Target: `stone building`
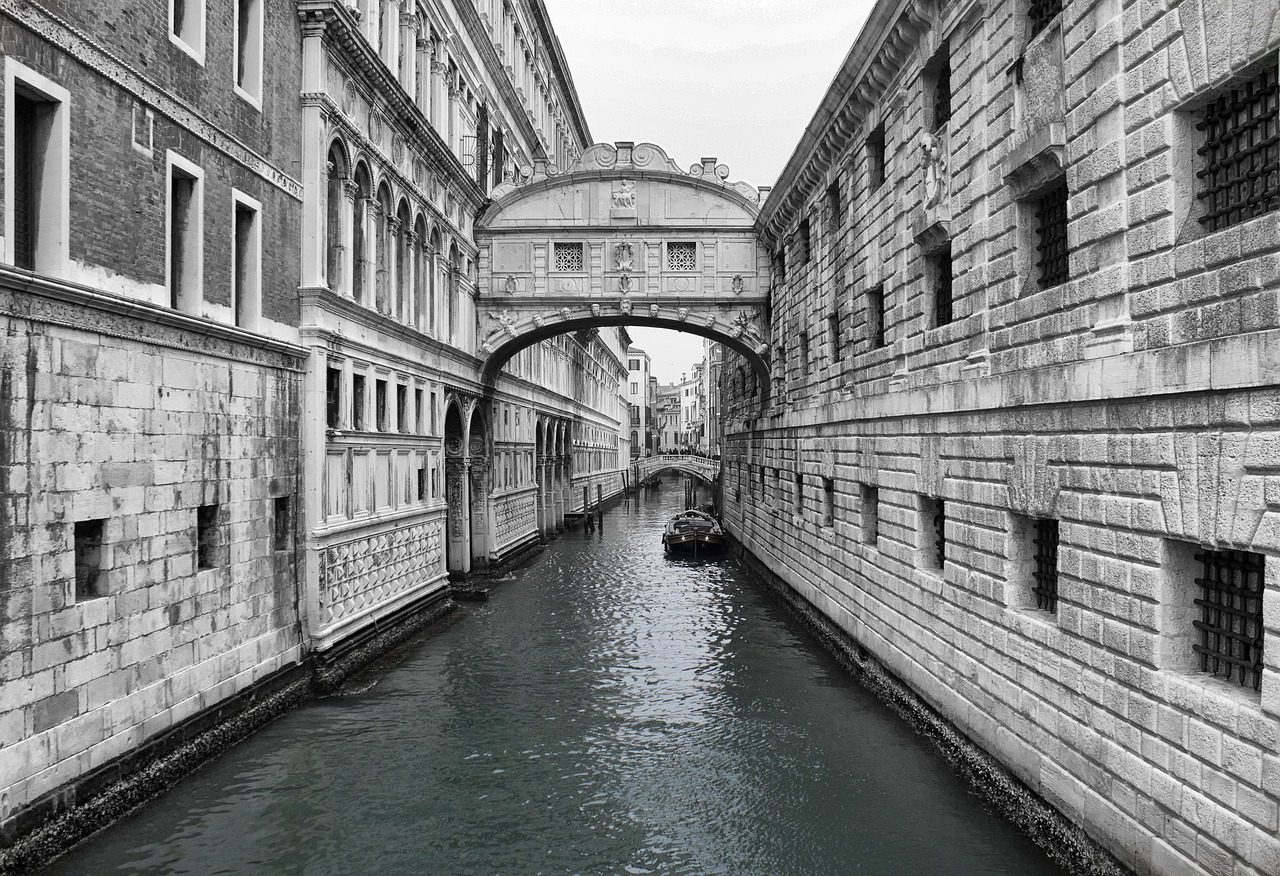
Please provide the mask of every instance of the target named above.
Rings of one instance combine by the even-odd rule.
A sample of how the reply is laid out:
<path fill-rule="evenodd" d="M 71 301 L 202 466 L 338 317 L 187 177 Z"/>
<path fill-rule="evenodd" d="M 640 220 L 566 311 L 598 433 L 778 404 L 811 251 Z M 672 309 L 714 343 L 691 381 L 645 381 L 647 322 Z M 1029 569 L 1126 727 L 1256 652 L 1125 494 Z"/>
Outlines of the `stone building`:
<path fill-rule="evenodd" d="M 448 576 L 504 562 L 562 526 L 586 487 L 608 498 L 622 487 L 626 330 L 615 326 L 540 341 L 486 375 L 476 346 L 481 323 L 495 319 L 477 307 L 476 213 L 494 188 L 547 161 L 570 165 L 591 140 L 542 0 L 441 4 L 396 0 L 173 0 L 145 2 L 34 0 L 0 9 L 5 131 L 0 307 L 0 833 L 5 843 L 205 727 L 346 654 L 443 600 Z"/>
<path fill-rule="evenodd" d="M 928 704 L 1139 873 L 1280 873 L 1280 479 L 1280 397 L 1274 363 L 1280 344 L 1280 124 L 1277 120 L 1280 20 L 1274 2 L 1066 0 L 881 0 L 871 13 L 756 223 L 773 257 L 770 330 L 771 398 L 738 355 L 726 353 L 725 522 L 736 539 Z"/>

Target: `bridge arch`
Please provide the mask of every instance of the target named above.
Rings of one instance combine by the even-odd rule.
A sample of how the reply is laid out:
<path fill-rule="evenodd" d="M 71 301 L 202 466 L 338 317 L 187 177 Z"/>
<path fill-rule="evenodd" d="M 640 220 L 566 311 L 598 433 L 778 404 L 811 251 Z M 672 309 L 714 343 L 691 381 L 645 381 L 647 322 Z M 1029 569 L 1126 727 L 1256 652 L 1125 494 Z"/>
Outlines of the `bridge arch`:
<path fill-rule="evenodd" d="M 626 142 L 592 145 L 563 173 L 541 161 L 518 182 L 500 185 L 475 225 L 479 257 L 477 281 L 477 349 L 486 381 L 492 382 L 508 360 L 520 351 L 554 335 L 610 326 L 643 326 L 672 329 L 710 338 L 743 355 L 767 395 L 770 351 L 765 327 L 771 264 L 767 248 L 757 238 L 754 226 L 761 202 L 760 192 L 743 182 L 729 182 L 729 169 L 709 157 L 683 171 L 657 145 Z"/>

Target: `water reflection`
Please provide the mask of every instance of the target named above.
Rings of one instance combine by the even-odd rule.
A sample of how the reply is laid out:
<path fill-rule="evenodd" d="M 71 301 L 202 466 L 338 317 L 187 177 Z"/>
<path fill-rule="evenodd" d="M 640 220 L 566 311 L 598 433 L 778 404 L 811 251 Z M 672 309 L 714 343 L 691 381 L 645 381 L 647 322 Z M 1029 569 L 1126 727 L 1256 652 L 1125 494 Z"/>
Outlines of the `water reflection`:
<path fill-rule="evenodd" d="M 1044 874 L 1058 872 L 1027 840 L 989 814 L 929 749 L 851 681 L 733 562 L 665 558 L 659 536 L 680 490 L 615 509 L 594 534 L 569 533 L 531 565 L 495 587 L 491 602 L 467 605 L 465 619 L 406 652 L 402 662 L 357 694 L 311 703 L 275 723 L 132 818 L 56 864 L 52 873 L 301 874 L 876 874 Z"/>

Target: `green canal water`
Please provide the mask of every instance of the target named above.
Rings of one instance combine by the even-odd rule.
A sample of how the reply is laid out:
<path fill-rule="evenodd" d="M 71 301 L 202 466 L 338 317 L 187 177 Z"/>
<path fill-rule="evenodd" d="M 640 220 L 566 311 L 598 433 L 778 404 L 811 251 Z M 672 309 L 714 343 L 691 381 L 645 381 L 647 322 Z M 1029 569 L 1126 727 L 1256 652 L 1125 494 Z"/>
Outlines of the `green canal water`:
<path fill-rule="evenodd" d="M 680 489 L 669 482 L 665 490 L 611 510 L 595 534 L 571 530 L 531 564 L 495 585 L 488 603 L 468 604 L 449 628 L 411 644 L 340 696 L 312 702 L 270 725 L 129 818 L 86 842 L 48 869 L 49 874 L 295 874 L 343 876 L 409 874 L 888 874 L 1047 874 L 1060 872 L 1023 834 L 985 809 L 931 747 L 853 681 L 741 566 L 728 559 L 708 562 L 664 558 L 660 543 L 661 524 L 680 506 Z"/>

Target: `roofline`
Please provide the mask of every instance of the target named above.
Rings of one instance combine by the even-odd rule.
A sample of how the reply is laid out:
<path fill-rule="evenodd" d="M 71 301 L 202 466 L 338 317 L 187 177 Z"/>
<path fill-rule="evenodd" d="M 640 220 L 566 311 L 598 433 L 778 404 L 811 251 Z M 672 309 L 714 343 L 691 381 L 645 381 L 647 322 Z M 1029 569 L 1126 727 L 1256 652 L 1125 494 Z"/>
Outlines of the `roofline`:
<path fill-rule="evenodd" d="M 563 48 L 551 24 L 550 17 L 543 0 L 529 0 L 530 7 L 550 51 L 552 62 L 565 90 L 565 98 L 571 110 L 569 114 L 579 138 L 579 149 L 584 150 L 594 142 L 589 130 L 573 78 L 569 69 Z"/>

